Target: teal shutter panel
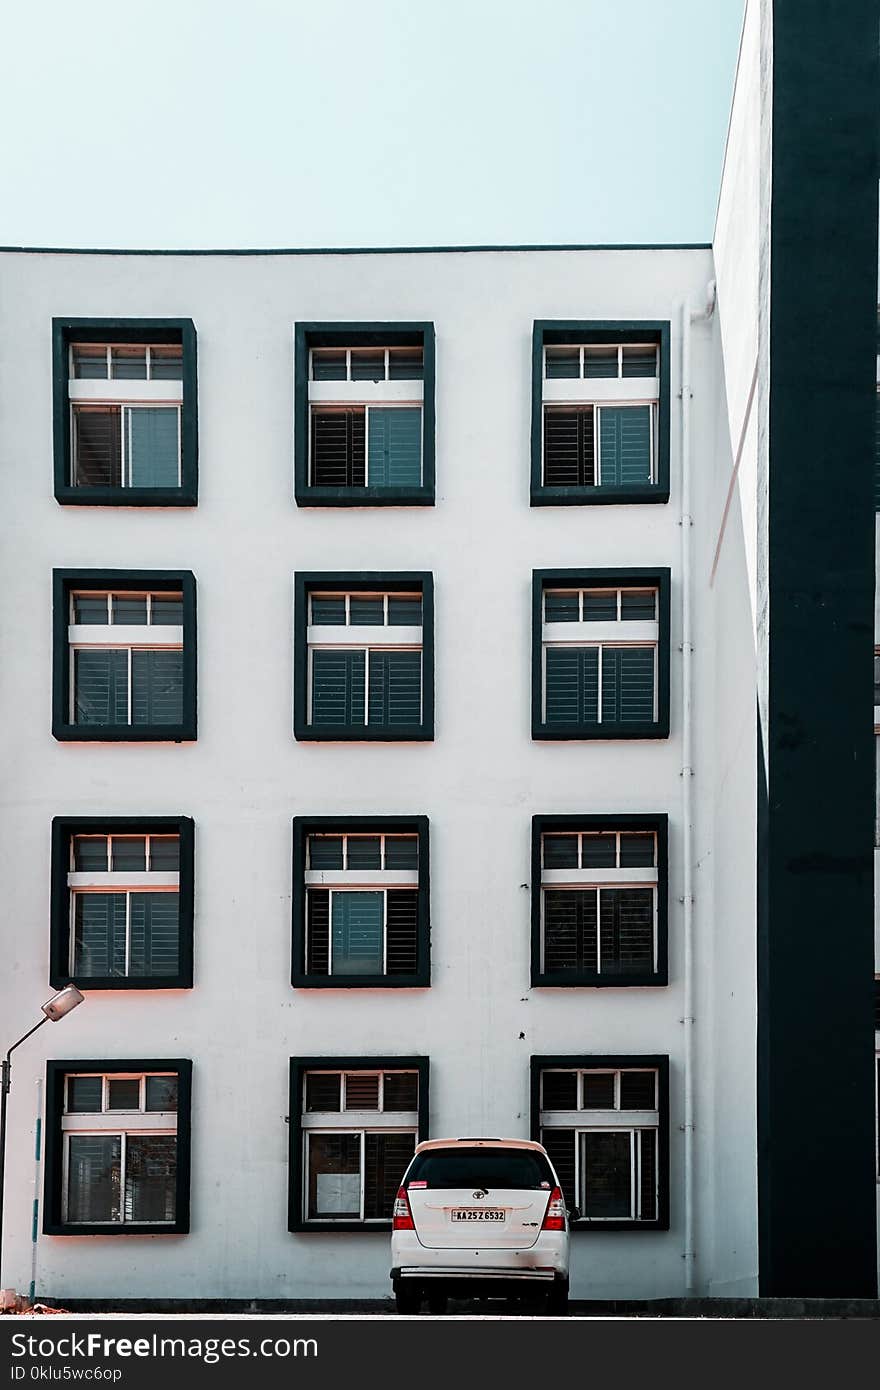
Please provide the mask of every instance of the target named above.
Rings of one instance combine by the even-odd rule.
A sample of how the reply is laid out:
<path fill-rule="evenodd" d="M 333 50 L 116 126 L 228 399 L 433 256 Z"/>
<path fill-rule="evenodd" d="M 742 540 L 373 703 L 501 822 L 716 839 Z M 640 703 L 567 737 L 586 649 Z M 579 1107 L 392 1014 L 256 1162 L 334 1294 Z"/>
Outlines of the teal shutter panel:
<path fill-rule="evenodd" d="M 592 725 L 598 722 L 598 648 L 548 647 L 546 651 L 545 704 L 545 725 Z"/>
<path fill-rule="evenodd" d="M 130 943 L 129 976 L 176 976 L 178 969 L 178 944 L 179 938 L 178 897 L 177 893 L 132 893 L 130 901 Z"/>
<path fill-rule="evenodd" d="M 599 411 L 600 461 L 600 484 L 604 486 L 620 486 L 650 483 L 651 406 L 623 407 L 602 406 Z"/>
<path fill-rule="evenodd" d="M 654 649 L 649 647 L 614 648 L 604 647 L 602 654 L 602 723 L 654 723 Z"/>
<path fill-rule="evenodd" d="M 404 408 L 394 409 L 370 408 L 368 420 L 368 485 L 378 487 L 417 487 L 421 485 L 421 454 L 422 412 L 420 408 Z"/>
<path fill-rule="evenodd" d="M 388 728 L 415 727 L 421 723 L 421 652 L 416 650 L 402 651 L 371 651 L 369 662 L 369 724 L 371 728 Z"/>
<path fill-rule="evenodd" d="M 74 711 L 76 724 L 97 725 L 124 725 L 128 723 L 128 653 L 123 650 L 74 650 Z"/>
<path fill-rule="evenodd" d="M 126 409 L 126 423 L 128 462 L 130 475 L 129 484 L 133 487 L 171 488 L 179 486 L 178 469 L 179 452 L 178 445 L 178 411 L 176 407 L 140 407 Z"/>
<path fill-rule="evenodd" d="M 384 893 L 380 892 L 334 892 L 332 898 L 332 955 L 331 974 L 336 975 L 371 975 L 383 973 Z"/>
<path fill-rule="evenodd" d="M 134 650 L 132 654 L 132 725 L 174 725 L 183 722 L 183 654 L 181 650 Z"/>
<path fill-rule="evenodd" d="M 75 976 L 96 978 L 125 975 L 126 898 L 124 893 L 77 893 L 74 898 L 74 947 L 73 972 Z"/>
<path fill-rule="evenodd" d="M 312 725 L 316 727 L 334 727 L 344 728 L 364 726 L 365 713 L 365 654 L 363 650 L 349 651 L 343 650 L 319 649 L 312 652 Z"/>

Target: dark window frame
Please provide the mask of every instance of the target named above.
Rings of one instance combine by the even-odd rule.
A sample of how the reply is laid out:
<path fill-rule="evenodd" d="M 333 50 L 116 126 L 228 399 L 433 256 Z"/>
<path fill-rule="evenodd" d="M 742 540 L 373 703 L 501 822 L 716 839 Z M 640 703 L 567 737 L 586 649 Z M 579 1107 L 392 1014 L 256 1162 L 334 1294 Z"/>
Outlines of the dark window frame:
<path fill-rule="evenodd" d="M 322 742 L 374 742 L 385 743 L 434 741 L 434 602 L 432 573 L 391 571 L 371 572 L 308 571 L 296 573 L 294 577 L 294 736 L 297 741 Z M 316 728 L 308 723 L 308 602 L 312 591 L 356 592 L 422 592 L 422 718 L 420 724 L 402 727 L 398 730 L 380 729 L 373 732 L 369 727 L 327 726 Z"/>
<path fill-rule="evenodd" d="M 155 990 L 188 989 L 193 987 L 194 884 L 194 820 L 185 816 L 156 817 L 76 816 L 56 816 L 52 822 L 50 914 L 50 959 L 49 984 L 57 990 L 70 983 L 85 990 Z M 180 843 L 179 926 L 178 971 L 174 976 L 149 977 L 85 976 L 71 974 L 68 968 L 70 933 L 70 890 L 67 882 L 71 841 L 76 834 L 138 834 L 178 834 Z"/>
<path fill-rule="evenodd" d="M 535 320 L 533 325 L 532 348 L 531 492 L 531 506 L 570 505 L 582 506 L 627 503 L 667 503 L 670 493 L 670 320 Z M 641 343 L 656 342 L 660 352 L 659 396 L 657 414 L 656 463 L 656 482 L 649 484 L 586 487 L 544 485 L 542 476 L 544 403 L 543 398 L 543 351 L 545 347 L 575 342 L 590 345 Z"/>
<path fill-rule="evenodd" d="M 47 1235 L 100 1236 L 123 1236 L 142 1235 L 159 1236 L 189 1234 L 190 1225 L 192 1060 L 182 1058 L 150 1058 L 49 1060 L 46 1064 L 45 1135 L 45 1160 L 43 1206 L 43 1233 Z M 63 1221 L 63 1139 L 61 1121 L 63 1113 L 65 1078 L 69 1073 L 150 1072 L 176 1072 L 178 1076 L 176 1222 L 163 1225 L 136 1223 L 77 1224 Z"/>
<path fill-rule="evenodd" d="M 668 985 L 668 814 L 661 813 L 600 815 L 592 814 L 539 814 L 532 817 L 531 910 L 531 983 L 532 987 L 571 988 L 595 987 L 602 988 L 660 987 Z M 613 977 L 593 972 L 548 972 L 541 969 L 541 868 L 541 839 L 545 833 L 600 831 L 652 831 L 657 836 L 657 972 Z"/>
<path fill-rule="evenodd" d="M 301 1122 L 304 1076 L 310 1070 L 369 1071 L 410 1070 L 418 1072 L 418 1098 L 416 1146 L 429 1137 L 429 1098 L 430 1058 L 426 1056 L 372 1056 L 360 1055 L 356 1057 L 322 1056 L 295 1056 L 290 1058 L 289 1078 L 288 1211 L 288 1230 L 294 1234 L 313 1233 L 378 1232 L 386 1235 L 391 1229 L 392 1221 L 307 1221 L 303 1219 L 303 1127 Z"/>
<path fill-rule="evenodd" d="M 435 367 L 436 357 L 434 324 L 430 321 L 396 322 L 297 322 L 294 326 L 294 449 L 295 501 L 299 507 L 318 507 L 434 506 L 435 501 Z M 367 347 L 371 346 L 419 346 L 423 352 L 422 484 L 415 488 L 341 487 L 335 488 L 313 486 L 310 481 L 309 460 L 309 352 L 314 347 Z"/>
<path fill-rule="evenodd" d="M 429 821 L 427 816 L 359 816 L 298 816 L 293 818 L 292 951 L 291 983 L 294 988 L 341 989 L 429 988 L 431 981 L 430 871 L 429 856 Z M 306 966 L 306 914 L 307 892 L 304 879 L 308 835 L 317 834 L 371 833 L 380 834 L 417 834 L 418 840 L 417 970 L 409 975 L 320 976 L 308 973 Z"/>
<path fill-rule="evenodd" d="M 53 574 L 53 736 L 60 742 L 155 742 L 178 743 L 195 741 L 197 737 L 197 617 L 195 576 L 191 571 L 56 569 Z M 178 725 L 77 725 L 70 720 L 70 650 L 68 638 L 70 592 L 78 589 L 121 590 L 152 592 L 181 592 L 183 604 L 183 721 Z"/>
<path fill-rule="evenodd" d="M 649 568 L 543 569 L 533 570 L 532 593 L 532 739 L 544 741 L 584 741 L 625 739 L 656 740 L 668 738 L 670 731 L 670 601 L 671 573 L 668 567 Z M 587 588 L 617 587 L 655 588 L 658 593 L 657 722 L 639 724 L 605 723 L 588 726 L 574 725 L 547 725 L 544 719 L 542 677 L 543 664 L 542 621 L 543 590 L 556 587 Z"/>
<path fill-rule="evenodd" d="M 198 391 L 197 336 L 193 320 L 188 318 L 61 318 L 52 319 L 54 495 L 62 505 L 90 506 L 193 507 L 198 504 Z M 93 343 L 180 343 L 183 349 L 181 431 L 181 485 L 173 488 L 83 488 L 73 485 L 69 394 L 69 348 L 72 342 Z"/>
<path fill-rule="evenodd" d="M 628 1231 L 668 1231 L 670 1224 L 670 1095 L 670 1060 L 668 1054 L 588 1055 L 533 1055 L 530 1060 L 530 1133 L 533 1140 L 540 1142 L 540 1094 L 541 1072 L 553 1068 L 579 1070 L 656 1069 L 658 1076 L 658 1188 L 657 1219 L 653 1221 L 631 1220 L 605 1220 L 593 1222 L 585 1218 L 570 1222 L 571 1232 L 589 1231 L 600 1235 L 607 1232 Z M 621 1128 L 625 1128 L 626 1111 L 621 1111 Z"/>

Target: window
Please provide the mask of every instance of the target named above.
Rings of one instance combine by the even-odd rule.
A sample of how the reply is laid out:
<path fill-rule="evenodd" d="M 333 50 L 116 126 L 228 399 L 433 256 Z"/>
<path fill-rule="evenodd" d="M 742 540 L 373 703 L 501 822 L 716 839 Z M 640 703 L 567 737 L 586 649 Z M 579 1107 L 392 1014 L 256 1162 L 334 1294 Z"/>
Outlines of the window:
<path fill-rule="evenodd" d="M 58 501 L 69 504 L 171 506 L 197 503 L 198 474 L 196 333 L 191 319 L 159 320 L 55 319 L 53 323 L 55 467 L 55 494 Z"/>
<path fill-rule="evenodd" d="M 628 816 L 535 816 L 532 825 L 532 984 L 538 986 L 593 986 L 662 985 L 667 983 L 667 817 L 662 815 Z"/>
<path fill-rule="evenodd" d="M 317 1230 L 389 1229 L 394 1198 L 417 1143 L 427 1137 L 428 1103 L 428 1060 L 424 1058 L 385 1058 L 292 1058 L 290 1066 L 290 1153 L 289 1230 L 297 1232 Z"/>
<path fill-rule="evenodd" d="M 431 574 L 300 574 L 296 579 L 295 688 L 295 737 L 308 740 L 423 740 L 433 738 L 433 591 Z"/>
<path fill-rule="evenodd" d="M 141 1061 L 68 1061 L 47 1063 L 44 1233 L 57 1235 L 186 1233 L 189 1229 L 190 1122 L 191 1061 L 181 1059 Z"/>
<path fill-rule="evenodd" d="M 195 580 L 190 572 L 54 571 L 54 737 L 65 740 L 184 741 L 196 737 Z"/>
<path fill-rule="evenodd" d="M 646 572 L 633 570 L 535 571 L 533 583 L 533 739 L 644 738 L 669 737 L 669 570 Z"/>
<path fill-rule="evenodd" d="M 88 989 L 190 988 L 192 984 L 193 892 L 193 823 L 190 818 L 59 818 L 53 820 L 50 983 L 57 988 L 71 982 Z"/>
<path fill-rule="evenodd" d="M 434 505 L 434 331 L 431 323 L 299 324 L 295 331 L 295 494 L 298 505 Z"/>
<path fill-rule="evenodd" d="M 533 331 L 533 385 L 531 505 L 547 505 L 625 502 L 667 502 L 669 497 L 669 323 L 537 321 Z"/>
<path fill-rule="evenodd" d="M 427 817 L 298 818 L 294 818 L 293 949 L 292 983 L 297 987 L 400 987 L 427 986 L 430 982 L 430 953 L 428 825 Z"/>
<path fill-rule="evenodd" d="M 567 1204 L 580 1212 L 573 1229 L 669 1229 L 668 1057 L 660 1056 L 593 1056 L 589 1057 L 532 1057 L 532 1133 L 545 1147 L 558 1174 Z"/>

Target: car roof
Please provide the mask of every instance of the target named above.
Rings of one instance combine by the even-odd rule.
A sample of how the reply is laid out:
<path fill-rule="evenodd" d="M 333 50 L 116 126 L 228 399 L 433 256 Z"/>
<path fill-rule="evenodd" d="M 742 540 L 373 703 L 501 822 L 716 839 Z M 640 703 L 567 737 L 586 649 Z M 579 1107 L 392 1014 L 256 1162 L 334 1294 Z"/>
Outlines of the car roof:
<path fill-rule="evenodd" d="M 417 1145 L 415 1153 L 427 1152 L 435 1149 L 459 1146 L 464 1147 L 508 1149 L 524 1149 L 539 1152 L 545 1155 L 546 1151 L 540 1143 L 534 1141 L 522 1139 L 509 1139 L 489 1137 L 449 1137 L 451 1138 L 426 1140 Z"/>

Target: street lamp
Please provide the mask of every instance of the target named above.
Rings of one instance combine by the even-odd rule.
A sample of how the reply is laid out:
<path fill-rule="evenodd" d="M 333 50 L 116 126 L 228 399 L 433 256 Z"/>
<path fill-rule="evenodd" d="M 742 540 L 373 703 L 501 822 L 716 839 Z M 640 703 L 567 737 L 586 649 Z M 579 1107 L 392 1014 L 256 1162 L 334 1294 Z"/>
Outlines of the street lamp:
<path fill-rule="evenodd" d="M 47 1022 L 59 1021 L 83 1001 L 84 996 L 74 985 L 67 985 L 41 1006 L 44 1016 L 9 1048 L 0 1067 L 0 1289 L 2 1289 L 2 1245 L 4 1194 L 7 1098 L 11 1085 L 11 1054 L 34 1033 Z"/>

